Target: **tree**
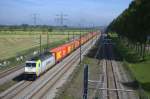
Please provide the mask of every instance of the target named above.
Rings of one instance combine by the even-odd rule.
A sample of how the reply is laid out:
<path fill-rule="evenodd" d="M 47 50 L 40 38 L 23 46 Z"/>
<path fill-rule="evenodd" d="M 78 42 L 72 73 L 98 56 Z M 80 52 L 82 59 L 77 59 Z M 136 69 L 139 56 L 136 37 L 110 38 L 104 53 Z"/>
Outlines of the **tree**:
<path fill-rule="evenodd" d="M 128 8 L 121 13 L 118 17 L 111 22 L 107 28 L 107 31 L 112 31 L 118 33 L 119 35 L 128 39 L 128 41 L 136 45 L 137 43 L 140 44 L 141 48 L 141 55 L 144 55 L 145 49 L 146 48 L 142 46 L 144 45 L 145 47 L 146 42 L 147 38 L 150 34 L 150 9 L 149 11 L 150 7 L 150 1 L 148 0 L 136 0 L 132 1 Z"/>

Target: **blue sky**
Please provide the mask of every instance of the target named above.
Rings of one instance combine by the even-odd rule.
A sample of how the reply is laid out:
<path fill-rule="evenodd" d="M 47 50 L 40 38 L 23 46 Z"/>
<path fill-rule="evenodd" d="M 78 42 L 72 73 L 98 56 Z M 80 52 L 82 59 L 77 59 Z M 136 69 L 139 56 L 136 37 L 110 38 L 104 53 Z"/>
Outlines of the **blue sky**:
<path fill-rule="evenodd" d="M 125 9 L 126 9 L 131 1 L 132 0 L 0 0 L 0 24 L 9 24 L 7 25 L 14 24 L 33 24 L 33 14 L 36 13 L 37 15 L 37 24 L 58 25 L 56 24 L 60 24 L 54 19 L 56 19 L 56 15 L 62 13 L 67 14 L 66 18 L 68 19 L 64 22 L 64 24 L 71 25 L 76 25 L 80 24 L 85 25 L 95 24 L 96 25 L 106 25 L 110 22 L 116 17 Z"/>

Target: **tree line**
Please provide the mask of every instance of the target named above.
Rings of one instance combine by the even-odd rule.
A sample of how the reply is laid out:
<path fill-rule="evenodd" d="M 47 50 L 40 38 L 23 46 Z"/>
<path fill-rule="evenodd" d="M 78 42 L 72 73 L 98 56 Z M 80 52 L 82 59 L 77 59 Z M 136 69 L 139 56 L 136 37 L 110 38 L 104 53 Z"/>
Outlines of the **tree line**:
<path fill-rule="evenodd" d="M 107 28 L 107 32 L 116 32 L 121 38 L 125 38 L 128 42 L 129 47 L 132 47 L 136 49 L 136 51 L 140 54 L 138 55 L 142 56 L 144 59 L 145 53 L 146 44 L 148 43 L 148 38 L 150 38 L 150 0 L 135 0 L 131 2 L 128 8 L 123 11 L 118 17 L 111 22 Z"/>

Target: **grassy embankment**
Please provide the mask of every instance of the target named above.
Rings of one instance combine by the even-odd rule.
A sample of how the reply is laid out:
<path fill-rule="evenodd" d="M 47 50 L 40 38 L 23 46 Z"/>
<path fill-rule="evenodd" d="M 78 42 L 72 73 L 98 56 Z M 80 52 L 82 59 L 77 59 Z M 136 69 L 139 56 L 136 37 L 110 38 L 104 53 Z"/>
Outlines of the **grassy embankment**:
<path fill-rule="evenodd" d="M 81 66 L 77 66 L 73 73 L 70 77 L 67 83 L 61 88 L 60 89 L 57 96 L 56 95 L 55 99 L 82 99 L 83 91 L 83 70 L 84 64 L 88 64 L 89 66 L 89 79 L 92 80 L 99 80 L 100 68 L 100 64 L 98 64 L 99 60 L 95 59 L 94 56 L 96 53 L 97 49 L 96 45 L 90 52 L 83 60 Z M 88 97 L 90 97 L 89 99 L 94 96 L 95 98 L 96 92 L 95 94 L 93 89 L 89 89 L 88 92 Z M 90 88 L 90 85 L 89 86 Z"/>
<path fill-rule="evenodd" d="M 145 60 L 141 60 L 140 56 L 132 49 L 129 49 L 126 45 L 125 47 L 125 42 L 123 40 L 119 40 L 116 34 L 111 34 L 110 36 L 116 44 L 116 49 L 119 54 L 123 59 L 123 63 L 127 66 L 133 75 L 136 79 L 141 85 L 144 90 L 145 90 L 146 94 L 150 97 L 150 78 L 149 74 L 150 68 L 150 55 L 146 55 Z"/>

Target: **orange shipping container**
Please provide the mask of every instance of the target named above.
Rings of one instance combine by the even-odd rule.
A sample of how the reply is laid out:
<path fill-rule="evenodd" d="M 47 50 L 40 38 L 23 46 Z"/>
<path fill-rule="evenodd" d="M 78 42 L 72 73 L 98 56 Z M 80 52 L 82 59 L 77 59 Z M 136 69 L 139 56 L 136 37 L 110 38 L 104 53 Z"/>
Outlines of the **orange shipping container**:
<path fill-rule="evenodd" d="M 67 54 L 71 53 L 71 46 L 69 43 L 62 45 L 66 47 L 66 50 Z"/>
<path fill-rule="evenodd" d="M 81 44 L 85 43 L 84 42 L 83 36 L 81 39 Z"/>
<path fill-rule="evenodd" d="M 67 47 L 66 46 L 62 46 L 62 54 L 64 58 L 67 54 Z"/>
<path fill-rule="evenodd" d="M 71 47 L 71 51 L 75 50 L 74 49 L 74 47 L 75 43 L 73 42 L 70 43 Z"/>
<path fill-rule="evenodd" d="M 63 53 L 61 47 L 56 47 L 58 48 L 55 48 L 49 51 L 53 54 L 53 55 L 55 58 L 56 62 L 60 61 L 63 57 Z"/>
<path fill-rule="evenodd" d="M 77 40 L 75 42 L 75 48 L 78 48 L 80 44 L 80 42 L 81 41 Z"/>

